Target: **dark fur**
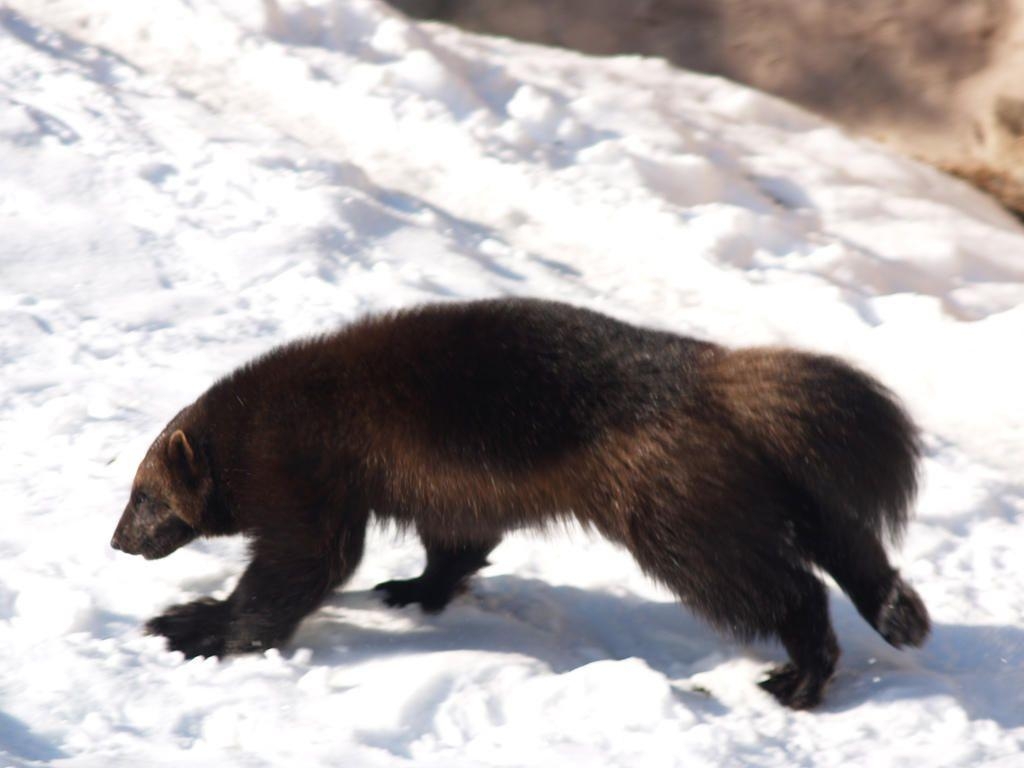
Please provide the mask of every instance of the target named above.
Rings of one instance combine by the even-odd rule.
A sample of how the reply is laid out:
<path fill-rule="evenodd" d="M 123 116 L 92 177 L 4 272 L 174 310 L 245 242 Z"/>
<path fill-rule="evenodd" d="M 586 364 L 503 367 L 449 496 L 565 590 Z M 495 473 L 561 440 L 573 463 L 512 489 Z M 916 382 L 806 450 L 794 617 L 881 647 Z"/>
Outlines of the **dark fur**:
<path fill-rule="evenodd" d="M 325 596 L 350 576 L 362 557 L 365 530 L 371 515 L 417 529 L 428 553 L 427 568 L 419 578 L 379 584 L 389 605 L 421 604 L 426 611 L 441 611 L 507 532 L 574 517 L 630 550 L 644 571 L 664 584 L 713 625 L 740 638 L 778 636 L 792 659 L 761 684 L 780 701 L 797 709 L 817 705 L 839 655 L 817 566 L 831 574 L 870 624 L 892 645 L 921 645 L 929 630 L 927 611 L 887 560 L 882 536 L 902 533 L 913 496 L 918 449 L 913 426 L 889 393 L 876 381 L 836 359 L 781 349 L 728 350 L 712 344 L 628 325 L 589 311 L 534 300 L 497 300 L 425 307 L 361 321 L 336 333 L 280 347 L 227 376 L 175 417 L 149 450 L 112 543 L 125 551 L 161 558 L 196 536 L 243 533 L 251 537 L 253 559 L 229 599 L 176 606 L 147 625 L 188 656 L 226 654 L 281 645 Z"/>

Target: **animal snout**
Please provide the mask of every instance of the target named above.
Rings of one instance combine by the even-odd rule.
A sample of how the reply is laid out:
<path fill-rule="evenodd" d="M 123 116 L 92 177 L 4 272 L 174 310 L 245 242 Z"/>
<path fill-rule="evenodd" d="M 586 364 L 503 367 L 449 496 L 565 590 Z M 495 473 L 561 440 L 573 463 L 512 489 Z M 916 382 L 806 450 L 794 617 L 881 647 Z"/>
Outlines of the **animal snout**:
<path fill-rule="evenodd" d="M 132 529 L 120 523 L 116 529 L 110 541 L 110 545 L 113 549 L 130 554 L 138 554 L 138 544 L 137 537 Z"/>

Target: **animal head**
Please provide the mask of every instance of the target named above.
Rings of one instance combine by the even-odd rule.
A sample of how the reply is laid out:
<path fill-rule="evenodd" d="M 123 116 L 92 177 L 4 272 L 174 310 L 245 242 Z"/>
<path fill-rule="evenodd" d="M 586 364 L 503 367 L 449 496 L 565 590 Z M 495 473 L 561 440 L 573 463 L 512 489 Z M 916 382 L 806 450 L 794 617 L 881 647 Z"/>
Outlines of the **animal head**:
<path fill-rule="evenodd" d="M 150 559 L 163 558 L 203 533 L 203 518 L 211 497 L 212 481 L 208 464 L 183 431 L 167 429 L 154 441 L 137 471 L 133 484 L 130 498 L 117 526 L 111 542 L 113 548 Z"/>

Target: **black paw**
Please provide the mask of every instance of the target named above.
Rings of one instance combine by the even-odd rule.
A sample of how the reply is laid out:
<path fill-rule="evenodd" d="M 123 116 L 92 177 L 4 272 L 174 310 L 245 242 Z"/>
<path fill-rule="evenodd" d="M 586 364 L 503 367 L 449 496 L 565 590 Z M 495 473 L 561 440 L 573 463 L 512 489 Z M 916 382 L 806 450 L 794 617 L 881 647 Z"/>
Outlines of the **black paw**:
<path fill-rule="evenodd" d="M 373 590 L 384 592 L 384 602 L 388 605 L 394 607 L 401 607 L 415 603 L 419 604 L 425 613 L 437 613 L 443 610 L 459 590 L 441 589 L 420 577 L 415 579 L 386 581 L 375 586 Z"/>
<path fill-rule="evenodd" d="M 145 630 L 147 634 L 166 636 L 169 649 L 183 652 L 187 659 L 199 656 L 223 656 L 225 652 L 225 638 L 229 614 L 228 602 L 205 598 L 194 602 L 174 606 L 146 623 Z"/>
<path fill-rule="evenodd" d="M 821 703 L 825 686 L 829 679 L 799 669 L 792 664 L 786 664 L 770 671 L 767 679 L 757 684 L 769 693 L 783 705 L 796 710 L 810 709 Z"/>
<path fill-rule="evenodd" d="M 923 644 L 930 631 L 930 622 L 927 610 L 918 594 L 901 579 L 898 579 L 889 597 L 881 609 L 876 623 L 878 631 L 889 644 L 897 648 L 907 645 L 917 647 Z"/>

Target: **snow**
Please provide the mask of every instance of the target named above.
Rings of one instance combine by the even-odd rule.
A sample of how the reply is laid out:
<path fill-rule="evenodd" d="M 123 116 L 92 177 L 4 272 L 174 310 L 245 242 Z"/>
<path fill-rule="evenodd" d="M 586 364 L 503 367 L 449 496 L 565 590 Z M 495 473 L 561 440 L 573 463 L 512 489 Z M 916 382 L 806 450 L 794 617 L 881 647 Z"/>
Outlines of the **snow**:
<path fill-rule="evenodd" d="M 0 542 L 0 765 L 22 766 L 356 765 L 361 766 L 659 766 L 1024 765 L 1024 437 L 1024 361 L 1024 230 L 993 203 L 965 185 L 843 132 L 792 106 L 730 83 L 633 57 L 601 60 L 408 22 L 375 0 L 123 3 L 116 0 L 9 0 L 0 10 L 0 491 L 6 515 Z M 502 544 L 470 592 L 437 617 L 383 607 L 371 585 L 417 573 L 423 559 L 417 542 L 375 530 L 360 571 L 279 651 L 224 661 L 183 659 L 140 631 L 141 623 L 171 603 L 229 592 L 246 558 L 241 540 L 204 541 L 154 563 L 114 552 L 107 546 L 139 458 L 166 420 L 223 373 L 278 342 L 334 327 L 366 313 L 425 301 L 532 294 L 584 305 L 633 321 L 734 344 L 782 343 L 844 355 L 880 377 L 902 396 L 925 432 L 924 486 L 898 563 L 932 610 L 935 634 L 920 652 L 889 649 L 834 588 L 833 613 L 844 656 L 823 708 L 810 714 L 784 711 L 753 684 L 784 652 L 772 644 L 745 646 L 717 636 L 645 579 L 625 553 L 584 533 L 517 536 Z"/>

